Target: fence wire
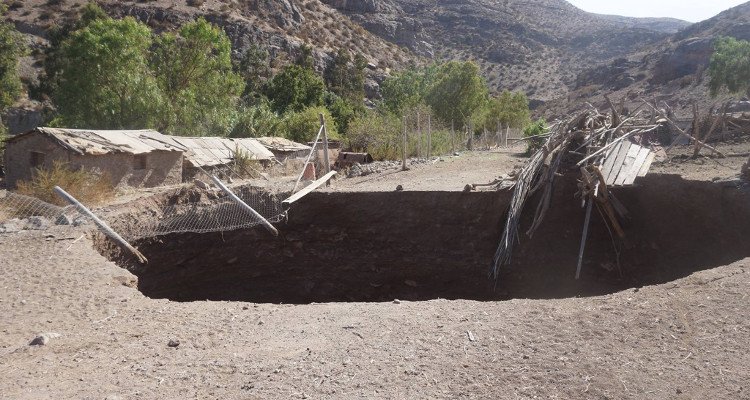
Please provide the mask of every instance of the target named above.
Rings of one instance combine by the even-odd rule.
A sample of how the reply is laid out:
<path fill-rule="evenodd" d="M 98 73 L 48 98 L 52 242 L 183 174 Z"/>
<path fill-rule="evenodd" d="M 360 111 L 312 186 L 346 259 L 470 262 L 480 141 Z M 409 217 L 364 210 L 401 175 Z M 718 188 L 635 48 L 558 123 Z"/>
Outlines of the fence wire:
<path fill-rule="evenodd" d="M 205 187 L 187 186 L 168 192 L 137 199 L 125 204 L 100 208 L 89 207 L 93 213 L 128 241 L 177 233 L 197 233 L 224 232 L 251 228 L 262 223 L 262 220 L 253 215 L 218 188 L 206 185 Z M 3 191 L 0 195 L 0 233 L 10 233 L 26 230 L 44 230 L 56 225 L 81 225 L 92 222 L 71 205 L 63 207 L 45 202 L 34 197 Z M 278 183 L 271 189 L 244 184 L 229 189 L 272 224 L 285 220 L 287 214 L 281 202 L 289 196 L 294 181 Z"/>

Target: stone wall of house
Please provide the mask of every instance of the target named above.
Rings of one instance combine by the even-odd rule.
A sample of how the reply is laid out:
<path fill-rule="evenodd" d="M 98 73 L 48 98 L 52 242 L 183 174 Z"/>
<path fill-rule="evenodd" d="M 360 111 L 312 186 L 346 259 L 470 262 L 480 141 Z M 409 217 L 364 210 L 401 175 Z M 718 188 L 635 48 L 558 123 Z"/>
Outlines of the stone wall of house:
<path fill-rule="evenodd" d="M 51 168 L 55 160 L 67 163 L 72 168 L 82 168 L 107 174 L 116 188 L 124 188 L 131 187 L 135 188 L 177 184 L 182 182 L 182 164 L 183 156 L 181 152 L 158 151 L 140 155 L 136 155 L 124 153 L 112 153 L 101 155 L 80 155 L 66 149 L 44 135 L 32 133 L 7 144 L 5 156 L 6 183 L 9 188 L 14 188 L 19 180 L 28 180 L 32 178 L 34 169 L 33 163 L 35 159 L 34 152 L 44 156 L 36 156 L 36 161 L 41 161 L 38 167 Z"/>

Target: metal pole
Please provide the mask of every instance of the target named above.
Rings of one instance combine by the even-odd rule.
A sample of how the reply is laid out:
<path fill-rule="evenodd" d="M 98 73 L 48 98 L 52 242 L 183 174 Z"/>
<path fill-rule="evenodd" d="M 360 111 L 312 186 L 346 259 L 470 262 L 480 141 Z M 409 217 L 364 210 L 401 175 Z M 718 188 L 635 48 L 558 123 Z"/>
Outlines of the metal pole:
<path fill-rule="evenodd" d="M 319 114 L 320 123 L 322 127 L 323 148 L 324 158 L 325 174 L 327 174 L 331 171 L 329 155 L 328 141 L 327 134 L 327 130 L 324 117 L 322 113 Z M 327 180 L 326 184 L 327 186 L 331 184 Z"/>
<path fill-rule="evenodd" d="M 230 197 L 233 201 L 239 205 L 244 209 L 250 214 L 259 220 L 264 227 L 274 236 L 278 236 L 278 230 L 267 220 L 264 217 L 234 194 L 231 190 L 224 185 L 222 181 L 215 176 L 210 176 L 216 185 Z"/>
<path fill-rule="evenodd" d="M 86 207 L 72 196 L 56 185 L 53 190 L 61 197 L 76 207 L 79 212 L 92 219 L 92 220 L 103 233 L 117 244 L 134 254 L 138 258 L 141 263 L 146 264 L 148 261 L 144 255 L 131 245 Z"/>

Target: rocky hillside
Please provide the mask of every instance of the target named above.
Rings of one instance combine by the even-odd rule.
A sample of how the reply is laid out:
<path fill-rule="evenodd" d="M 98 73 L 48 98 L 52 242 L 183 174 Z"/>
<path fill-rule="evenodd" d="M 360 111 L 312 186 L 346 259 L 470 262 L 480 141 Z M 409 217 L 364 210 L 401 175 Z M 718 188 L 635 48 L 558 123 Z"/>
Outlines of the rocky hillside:
<path fill-rule="evenodd" d="M 426 0 L 322 0 L 378 36 L 408 48 L 424 57 L 474 59 L 481 64 L 484 74 L 494 89 L 521 89 L 537 100 L 549 100 L 566 94 L 569 87 L 574 86 L 577 74 L 587 68 L 615 58 L 627 56 L 643 47 L 661 42 L 680 29 L 686 27 L 688 22 L 670 19 L 643 19 L 598 15 L 585 12 L 562 0 L 458 0 L 448 1 Z"/>
<path fill-rule="evenodd" d="M 723 98 L 711 99 L 708 95 L 708 78 L 706 72 L 713 49 L 713 40 L 720 36 L 731 36 L 739 39 L 750 40 L 750 3 L 745 3 L 705 21 L 691 25 L 662 41 L 634 52 L 627 56 L 587 69 L 579 74 L 568 96 L 550 103 L 547 108 L 549 114 L 559 114 L 584 99 L 595 102 L 602 102 L 604 94 L 611 94 L 613 99 L 624 99 L 626 103 L 633 103 L 642 98 L 662 100 L 666 101 L 680 113 L 686 116 L 694 102 L 703 108 Z"/>

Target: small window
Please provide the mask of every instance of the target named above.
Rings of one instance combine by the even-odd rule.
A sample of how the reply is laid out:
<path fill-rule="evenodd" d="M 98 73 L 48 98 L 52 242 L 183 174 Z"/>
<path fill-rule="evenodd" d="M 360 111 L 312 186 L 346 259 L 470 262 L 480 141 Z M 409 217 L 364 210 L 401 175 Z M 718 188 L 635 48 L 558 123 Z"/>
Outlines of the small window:
<path fill-rule="evenodd" d="M 134 167 L 132 167 L 136 170 L 143 170 L 147 169 L 147 155 L 143 154 L 141 155 L 136 155 L 134 161 Z"/>
<path fill-rule="evenodd" d="M 45 153 L 32 151 L 30 154 L 30 164 L 32 168 L 36 168 L 43 167 L 45 163 Z"/>

